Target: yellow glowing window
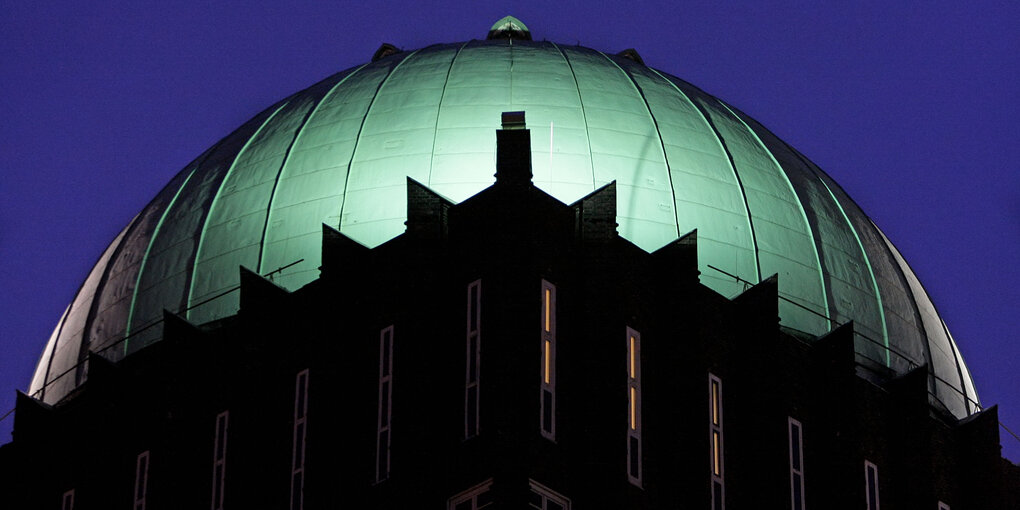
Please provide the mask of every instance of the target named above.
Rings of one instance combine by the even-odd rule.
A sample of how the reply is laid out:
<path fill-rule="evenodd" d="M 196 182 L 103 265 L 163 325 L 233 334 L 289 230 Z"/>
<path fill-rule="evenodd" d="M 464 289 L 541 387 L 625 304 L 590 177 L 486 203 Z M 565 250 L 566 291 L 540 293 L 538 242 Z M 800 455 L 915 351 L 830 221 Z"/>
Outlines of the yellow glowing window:
<path fill-rule="evenodd" d="M 549 384 L 551 380 L 551 342 L 547 340 L 544 343 L 544 383 Z"/>
<path fill-rule="evenodd" d="M 544 328 L 546 332 L 551 332 L 551 289 L 546 288 L 544 292 Z"/>
<path fill-rule="evenodd" d="M 720 445 L 720 433 L 717 431 L 713 431 L 713 471 L 716 476 L 721 476 L 720 453 L 721 450 Z"/>
<path fill-rule="evenodd" d="M 629 374 L 631 379 L 636 379 L 637 354 L 636 349 L 637 349 L 636 340 L 635 336 L 630 336 L 629 343 Z"/>
<path fill-rule="evenodd" d="M 637 429 L 637 392 L 636 388 L 632 386 L 630 389 L 630 423 L 632 431 Z"/>
<path fill-rule="evenodd" d="M 719 386 L 717 382 L 713 380 L 711 384 L 711 399 L 712 421 L 713 424 L 717 425 L 720 423 L 719 416 Z"/>

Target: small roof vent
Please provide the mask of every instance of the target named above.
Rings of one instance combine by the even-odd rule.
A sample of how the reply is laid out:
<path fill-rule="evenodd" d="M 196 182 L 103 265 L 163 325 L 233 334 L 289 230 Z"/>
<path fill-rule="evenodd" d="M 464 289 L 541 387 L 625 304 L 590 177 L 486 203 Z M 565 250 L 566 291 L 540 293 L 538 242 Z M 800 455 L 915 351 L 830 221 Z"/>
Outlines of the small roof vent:
<path fill-rule="evenodd" d="M 395 46 L 389 43 L 383 43 L 375 52 L 371 58 L 371 62 L 375 62 L 381 59 L 394 54 L 400 53 L 400 50 Z"/>
<path fill-rule="evenodd" d="M 632 48 L 628 48 L 619 52 L 617 55 L 631 60 L 640 64 L 645 65 L 645 64 L 642 58 L 636 50 Z"/>
<path fill-rule="evenodd" d="M 487 40 L 504 39 L 533 40 L 530 31 L 524 23 L 512 16 L 507 16 L 497 21 L 490 29 L 487 36 Z"/>

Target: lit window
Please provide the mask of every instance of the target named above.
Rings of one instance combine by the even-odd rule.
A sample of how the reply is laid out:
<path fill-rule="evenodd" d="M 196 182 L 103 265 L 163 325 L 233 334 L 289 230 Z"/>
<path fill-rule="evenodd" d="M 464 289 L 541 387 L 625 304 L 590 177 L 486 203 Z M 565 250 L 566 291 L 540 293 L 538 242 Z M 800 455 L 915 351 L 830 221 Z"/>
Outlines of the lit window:
<path fill-rule="evenodd" d="M 540 429 L 543 436 L 551 440 L 555 440 L 555 395 L 556 341 L 556 287 L 543 279 L 541 285 L 541 299 L 542 305 L 541 324 L 540 403 Z"/>
<path fill-rule="evenodd" d="M 305 369 L 297 374 L 295 388 L 293 444 L 291 486 L 291 510 L 303 510 L 303 496 L 307 426 L 309 375 L 309 370 Z"/>
<path fill-rule="evenodd" d="M 479 394 L 480 388 L 480 348 L 481 336 L 480 332 L 481 306 L 481 280 L 476 280 L 468 285 L 467 292 L 466 350 L 465 408 L 464 437 L 469 438 L 476 436 L 479 432 L 480 424 Z"/>
<path fill-rule="evenodd" d="M 391 423 L 392 413 L 392 378 L 393 352 L 393 337 L 394 329 L 392 325 L 380 331 L 380 354 L 378 400 L 379 404 L 378 412 L 376 481 L 380 482 L 388 478 L 390 466 Z"/>
<path fill-rule="evenodd" d="M 878 470 L 876 465 L 867 460 L 865 461 L 866 491 L 866 510 L 879 510 L 880 506 L 879 495 L 878 474 Z"/>
<path fill-rule="evenodd" d="M 530 487 L 529 502 L 529 508 L 541 510 L 570 510 L 570 500 L 533 480 L 529 480 Z"/>
<path fill-rule="evenodd" d="M 147 485 L 149 474 L 149 462 L 150 452 L 147 450 L 138 455 L 136 461 L 136 472 L 134 494 L 134 510 L 144 510 L 146 505 Z"/>
<path fill-rule="evenodd" d="M 640 338 L 640 333 L 628 327 L 626 331 L 627 349 L 627 380 L 628 384 L 627 437 L 627 466 L 628 478 L 631 483 L 640 487 L 642 478 L 642 446 L 641 383 Z"/>
<path fill-rule="evenodd" d="M 75 493 L 74 488 L 65 492 L 62 497 L 62 504 L 61 506 L 62 510 L 74 510 L 74 499 Z"/>
<path fill-rule="evenodd" d="M 792 510 L 805 510 L 805 500 L 804 490 L 803 443 L 802 426 L 800 422 L 791 417 L 788 418 L 789 440 L 789 452 L 791 480 L 791 506 Z"/>
<path fill-rule="evenodd" d="M 229 411 L 225 411 L 216 416 L 213 461 L 212 510 L 222 510 L 224 506 L 226 455 Z"/>
<path fill-rule="evenodd" d="M 490 479 L 465 491 L 449 499 L 447 505 L 447 510 L 480 510 L 492 507 L 492 495 L 490 490 L 492 485 L 492 480 Z"/>
<path fill-rule="evenodd" d="M 723 424 L 723 399 L 721 384 L 721 379 L 709 373 L 709 394 L 710 448 L 711 509 L 716 510 L 723 510 L 725 506 L 724 473 L 724 447 Z"/>

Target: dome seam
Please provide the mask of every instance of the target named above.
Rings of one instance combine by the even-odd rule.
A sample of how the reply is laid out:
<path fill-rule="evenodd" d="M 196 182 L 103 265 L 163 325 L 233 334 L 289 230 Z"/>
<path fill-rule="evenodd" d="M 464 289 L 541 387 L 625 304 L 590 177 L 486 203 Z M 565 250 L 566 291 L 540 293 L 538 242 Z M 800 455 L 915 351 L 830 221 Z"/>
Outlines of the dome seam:
<path fill-rule="evenodd" d="M 614 60 L 601 51 L 597 52 L 614 65 L 628 80 L 640 98 L 654 127 L 655 136 L 658 141 L 663 163 L 669 186 L 669 192 L 671 199 L 670 207 L 672 210 L 674 218 L 673 226 L 677 238 L 680 237 L 678 212 L 676 205 L 676 194 L 673 182 L 671 169 L 658 122 L 645 95 L 644 91 L 636 81 L 633 75 L 622 67 Z"/>
<path fill-rule="evenodd" d="M 434 126 L 431 154 L 429 160 L 429 167 L 428 176 L 426 182 L 426 186 L 431 186 L 431 177 L 435 162 L 435 157 L 436 143 L 438 136 L 440 122 L 440 118 L 442 114 L 442 106 L 445 99 L 451 73 L 457 59 L 462 51 L 471 41 L 467 41 L 460 45 L 451 59 L 450 64 L 447 70 L 446 77 L 443 83 L 443 88 L 436 109 L 436 120 Z"/>
<path fill-rule="evenodd" d="M 378 97 L 380 92 L 389 79 L 397 70 L 401 65 L 420 51 L 420 49 L 413 51 L 402 59 L 391 68 L 377 86 L 362 117 L 348 163 L 344 180 L 344 187 L 338 215 L 338 230 L 343 226 L 343 214 L 347 199 L 348 188 L 350 183 L 351 170 L 354 164 L 358 149 L 361 141 L 361 137 L 365 124 Z"/>
<path fill-rule="evenodd" d="M 186 318 L 190 320 L 192 314 L 195 288 L 195 274 L 202 261 L 203 248 L 205 244 L 207 229 L 211 218 L 222 195 L 223 187 L 228 181 L 241 157 L 263 130 L 291 101 L 287 101 L 278 107 L 248 138 L 243 146 L 233 157 L 231 164 L 220 183 L 205 215 L 199 237 L 199 241 L 194 253 L 195 258 L 192 265 L 188 286 L 186 305 Z"/>

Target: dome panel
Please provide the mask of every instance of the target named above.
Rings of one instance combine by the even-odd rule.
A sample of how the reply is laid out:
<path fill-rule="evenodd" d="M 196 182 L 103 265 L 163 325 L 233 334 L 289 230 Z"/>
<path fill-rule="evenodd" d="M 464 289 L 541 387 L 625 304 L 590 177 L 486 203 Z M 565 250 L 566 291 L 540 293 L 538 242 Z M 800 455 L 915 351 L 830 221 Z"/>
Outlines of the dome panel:
<path fill-rule="evenodd" d="M 755 237 L 759 269 L 759 279 L 778 273 L 780 294 L 802 306 L 780 301 L 780 313 L 784 325 L 815 332 L 828 331 L 829 323 L 824 318 L 828 311 L 812 234 L 803 218 L 801 206 L 778 165 L 753 133 L 721 103 L 699 91 L 693 98 L 718 131 L 725 147 L 730 155 L 746 201 Z"/>
<path fill-rule="evenodd" d="M 790 181 L 799 201 L 805 205 L 802 209 L 814 235 L 831 318 L 841 324 L 854 320 L 857 331 L 884 343 L 888 340 L 880 296 L 867 254 L 849 219 L 826 184 L 804 163 L 804 159 L 768 130 L 742 113 L 730 108 L 763 142 L 779 164 Z"/>
<path fill-rule="evenodd" d="M 79 364 L 86 355 L 82 345 L 86 342 L 85 331 L 87 319 L 95 299 L 97 289 L 102 285 L 104 276 L 114 254 L 128 232 L 137 220 L 137 215 L 118 235 L 106 249 L 80 288 L 75 298 L 65 313 L 56 340 L 53 344 L 49 362 L 45 368 L 46 372 L 45 380 L 48 384 L 38 398 L 48 402 L 54 402 L 74 389 L 82 380 L 84 368 Z M 28 393 L 33 394 L 38 390 L 43 388 L 31 387 Z"/>
<path fill-rule="evenodd" d="M 38 361 L 29 386 L 31 396 L 42 399 L 43 397 L 42 393 L 53 352 L 60 331 L 67 316 L 70 306 L 68 305 L 50 336 L 46 344 L 43 352 Z"/>
<path fill-rule="evenodd" d="M 166 210 L 161 228 L 152 239 L 149 254 L 140 269 L 128 325 L 124 347 L 113 352 L 133 352 L 158 338 L 160 333 L 159 328 L 151 326 L 161 320 L 164 309 L 184 314 L 188 307 L 187 297 L 189 293 L 197 249 L 203 234 L 203 228 L 212 202 L 234 158 L 254 132 L 279 105 L 275 105 L 268 110 L 257 115 L 190 164 L 182 173 L 188 175 L 175 200 Z M 119 339 L 101 339 L 104 345 Z"/>

